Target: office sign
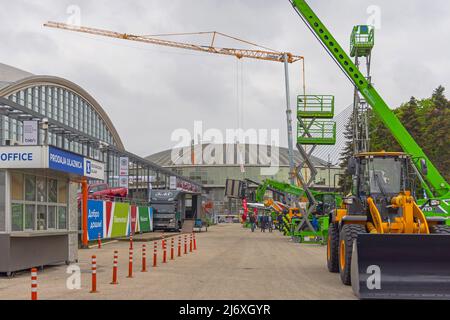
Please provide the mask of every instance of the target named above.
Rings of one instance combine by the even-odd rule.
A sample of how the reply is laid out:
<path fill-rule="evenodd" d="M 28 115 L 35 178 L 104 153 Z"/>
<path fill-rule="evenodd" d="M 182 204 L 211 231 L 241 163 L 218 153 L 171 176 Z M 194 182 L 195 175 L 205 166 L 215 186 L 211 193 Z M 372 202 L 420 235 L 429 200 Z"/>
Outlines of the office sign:
<path fill-rule="evenodd" d="M 45 156 L 47 148 L 40 146 L 4 146 L 0 148 L 0 168 L 45 168 L 46 166 Z"/>
<path fill-rule="evenodd" d="M 32 120 L 26 120 L 24 121 L 23 122 L 23 145 L 37 145 L 38 143 L 38 121 Z"/>
<path fill-rule="evenodd" d="M 84 159 L 82 156 L 50 146 L 49 149 L 48 168 L 56 170 L 76 174 L 82 176 L 84 175 Z"/>
<path fill-rule="evenodd" d="M 94 160 L 86 158 L 84 158 L 84 176 L 88 177 L 89 178 L 101 180 L 105 180 L 105 164 L 101 162 Z"/>

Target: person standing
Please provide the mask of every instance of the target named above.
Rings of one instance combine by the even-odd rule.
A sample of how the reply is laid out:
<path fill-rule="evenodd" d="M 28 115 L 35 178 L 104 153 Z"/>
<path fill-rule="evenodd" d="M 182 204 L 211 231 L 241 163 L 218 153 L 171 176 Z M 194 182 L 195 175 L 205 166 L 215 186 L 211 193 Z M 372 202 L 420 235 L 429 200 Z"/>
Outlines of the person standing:
<path fill-rule="evenodd" d="M 254 214 L 251 214 L 250 218 L 251 230 L 253 233 L 256 227 L 256 219 Z"/>
<path fill-rule="evenodd" d="M 263 215 L 261 221 L 262 219 L 261 224 L 261 231 L 264 232 L 265 232 L 265 231 L 267 227 L 267 215 Z"/>

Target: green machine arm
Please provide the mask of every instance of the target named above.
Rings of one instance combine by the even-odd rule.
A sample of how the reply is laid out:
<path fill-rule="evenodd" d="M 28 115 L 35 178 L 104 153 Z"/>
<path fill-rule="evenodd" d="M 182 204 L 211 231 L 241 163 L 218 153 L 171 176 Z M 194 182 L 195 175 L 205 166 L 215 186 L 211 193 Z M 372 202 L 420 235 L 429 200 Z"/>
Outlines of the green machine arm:
<path fill-rule="evenodd" d="M 424 179 L 427 184 L 423 186 L 429 197 L 446 197 L 450 196 L 450 186 L 428 158 L 420 147 L 405 128 L 373 86 L 365 78 L 339 44 L 320 20 L 305 0 L 289 0 L 302 19 L 347 76 L 351 80 L 361 93 L 377 115 L 391 132 L 404 151 L 412 156 L 415 167 L 421 172 L 425 163 L 428 171 Z"/>
<path fill-rule="evenodd" d="M 302 196 L 304 192 L 304 190 L 288 183 L 285 183 L 274 180 L 269 179 L 265 179 L 263 183 L 259 185 L 256 191 L 256 200 L 257 202 L 261 202 L 264 200 L 264 196 L 267 189 L 270 189 L 278 191 L 281 193 L 284 193 L 298 197 Z"/>

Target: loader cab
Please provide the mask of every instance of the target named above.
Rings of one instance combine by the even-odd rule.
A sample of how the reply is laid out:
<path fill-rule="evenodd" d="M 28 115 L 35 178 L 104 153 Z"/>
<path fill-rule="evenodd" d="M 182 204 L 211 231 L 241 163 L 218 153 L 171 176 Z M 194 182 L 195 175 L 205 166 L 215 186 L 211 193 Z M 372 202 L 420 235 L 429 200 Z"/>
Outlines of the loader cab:
<path fill-rule="evenodd" d="M 354 191 L 353 195 L 356 195 L 356 200 L 362 208 L 367 209 L 367 198 L 371 197 L 379 208 L 380 212 L 387 214 L 395 214 L 389 207 L 390 202 L 392 197 L 397 196 L 401 191 L 410 190 L 409 181 L 409 166 L 410 160 L 408 155 L 400 152 L 371 152 L 356 155 L 353 160 L 355 168 L 353 173 Z"/>

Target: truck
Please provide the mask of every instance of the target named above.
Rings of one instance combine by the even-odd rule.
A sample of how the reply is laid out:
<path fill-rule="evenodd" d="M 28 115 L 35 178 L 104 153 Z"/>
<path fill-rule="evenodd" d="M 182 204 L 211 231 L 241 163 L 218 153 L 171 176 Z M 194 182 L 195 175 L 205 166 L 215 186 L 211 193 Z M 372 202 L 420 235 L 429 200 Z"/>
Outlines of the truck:
<path fill-rule="evenodd" d="M 150 204 L 153 209 L 154 230 L 174 231 L 179 232 L 183 226 L 184 217 L 181 198 L 183 192 L 176 190 L 152 190 L 150 196 Z"/>

